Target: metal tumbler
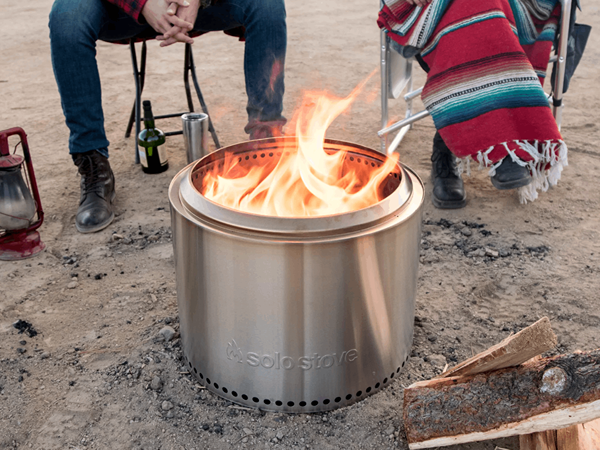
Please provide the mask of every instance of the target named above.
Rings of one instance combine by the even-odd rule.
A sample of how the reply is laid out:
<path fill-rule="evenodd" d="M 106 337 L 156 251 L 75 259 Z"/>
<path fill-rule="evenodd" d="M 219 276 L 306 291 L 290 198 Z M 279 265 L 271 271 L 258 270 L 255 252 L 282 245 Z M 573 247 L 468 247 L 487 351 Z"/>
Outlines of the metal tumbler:
<path fill-rule="evenodd" d="M 187 160 L 188 164 L 201 158 L 210 153 L 208 140 L 209 134 L 208 126 L 209 124 L 208 115 L 203 113 L 188 113 L 182 115 L 182 119 L 183 133 L 186 150 Z"/>

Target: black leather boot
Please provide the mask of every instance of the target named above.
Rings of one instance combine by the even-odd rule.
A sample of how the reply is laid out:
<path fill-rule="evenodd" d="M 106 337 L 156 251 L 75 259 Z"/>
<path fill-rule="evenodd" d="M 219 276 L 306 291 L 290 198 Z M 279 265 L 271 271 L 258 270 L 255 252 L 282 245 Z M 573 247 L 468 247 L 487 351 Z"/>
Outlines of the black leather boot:
<path fill-rule="evenodd" d="M 499 190 L 506 190 L 513 189 L 525 186 L 531 183 L 533 179 L 530 173 L 529 169 L 520 165 L 512 160 L 511 156 L 506 156 L 496 171 L 495 175 L 491 177 L 491 181 L 494 187 Z"/>
<path fill-rule="evenodd" d="M 114 219 L 113 203 L 115 198 L 115 183 L 114 176 L 107 158 L 96 151 L 92 151 L 84 153 L 76 154 L 73 161 L 78 168 L 81 179 L 80 187 L 81 191 L 80 202 L 76 217 L 76 229 L 82 233 L 92 233 L 106 228 Z"/>
<path fill-rule="evenodd" d="M 466 195 L 463 181 L 458 172 L 455 157 L 446 145 L 437 131 L 433 143 L 433 152 L 431 157 L 432 165 L 431 178 L 433 183 L 432 202 L 435 207 L 442 209 L 455 209 L 464 207 L 466 204 Z"/>

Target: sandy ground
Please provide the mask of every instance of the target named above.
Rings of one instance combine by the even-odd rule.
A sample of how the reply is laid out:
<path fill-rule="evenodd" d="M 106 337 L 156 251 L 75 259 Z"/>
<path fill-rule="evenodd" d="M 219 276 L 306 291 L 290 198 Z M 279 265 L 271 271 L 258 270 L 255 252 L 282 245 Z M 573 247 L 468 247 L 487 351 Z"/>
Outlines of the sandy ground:
<path fill-rule="evenodd" d="M 100 43 L 98 51 L 111 160 L 117 179 L 117 218 L 109 228 L 92 236 L 76 233 L 74 219 L 79 196 L 79 178 L 67 152 L 68 131 L 64 122 L 50 61 L 47 21 L 51 0 L 32 0 L 25 4 L 0 0 L 3 19 L 0 29 L 0 130 L 20 125 L 27 131 L 47 220 L 40 231 L 47 248 L 41 256 L 22 262 L 0 262 L 0 448 L 93 449 L 361 448 L 407 448 L 401 416 L 403 386 L 439 373 L 445 362 L 451 365 L 489 346 L 543 316 L 549 316 L 559 337 L 559 352 L 598 348 L 600 319 L 598 296 L 600 261 L 598 174 L 600 170 L 599 129 L 600 72 L 600 6 L 588 0 L 580 20 L 597 28 L 567 96 L 563 132 L 570 149 L 569 164 L 559 185 L 532 204 L 520 205 L 514 192 L 496 192 L 485 173 L 476 173 L 466 181 L 469 199 L 468 207 L 457 211 L 437 211 L 426 199 L 413 354 L 405 371 L 386 389 L 353 406 L 325 414 L 292 416 L 239 409 L 201 388 L 182 366 L 179 339 L 166 342 L 157 334 L 166 324 L 177 329 L 177 309 L 167 190 L 171 178 L 185 165 L 182 137 L 168 138 L 170 169 L 161 175 L 146 175 L 134 164 L 132 140 L 122 137 L 134 94 L 128 47 Z M 289 48 L 287 57 L 285 110 L 290 115 L 304 88 L 324 88 L 344 96 L 378 66 L 378 38 L 375 3 L 362 0 L 288 1 Z M 202 86 L 221 139 L 225 145 L 245 140 L 245 95 L 242 71 L 243 44 L 219 32 L 197 39 L 195 53 Z M 150 43 L 146 97 L 152 100 L 156 112 L 182 110 L 185 106 L 181 77 L 182 47 L 160 49 L 155 42 Z M 352 111 L 334 123 L 328 135 L 377 148 L 379 119 L 377 75 Z M 421 175 L 429 191 L 430 150 L 434 127 L 430 118 L 417 123 L 400 148 L 401 159 Z M 454 447 L 468 449 L 519 448 L 516 438 Z M 34 338 L 17 332 L 12 324 L 19 319 L 29 321 L 39 333 Z M 178 124 L 160 124 L 165 130 Z"/>

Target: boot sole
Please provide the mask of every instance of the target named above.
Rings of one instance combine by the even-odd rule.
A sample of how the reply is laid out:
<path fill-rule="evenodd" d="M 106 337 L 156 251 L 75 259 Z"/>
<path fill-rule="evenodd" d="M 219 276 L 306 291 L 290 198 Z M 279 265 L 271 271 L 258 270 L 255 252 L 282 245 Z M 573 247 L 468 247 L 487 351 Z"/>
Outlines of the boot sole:
<path fill-rule="evenodd" d="M 467 198 L 466 191 L 463 198 L 459 200 L 450 201 L 446 200 L 441 200 L 436 197 L 432 191 L 432 202 L 435 207 L 439 209 L 459 209 L 465 207 L 467 203 Z M 430 178 L 431 182 L 434 183 L 434 179 L 432 175 Z"/>
<path fill-rule="evenodd" d="M 96 226 L 92 228 L 82 228 L 76 223 L 76 227 L 77 231 L 83 234 L 88 234 L 100 231 L 106 228 L 114 221 L 115 215 L 114 210 L 109 219 L 103 223 Z M 110 206 L 112 207 L 117 193 L 113 191 L 110 202 Z"/>
<path fill-rule="evenodd" d="M 432 195 L 432 202 L 435 207 L 439 209 L 459 209 L 465 207 L 467 202 L 466 194 L 462 200 L 458 201 L 448 201 L 440 200 Z"/>
<path fill-rule="evenodd" d="M 530 184 L 534 179 L 531 177 L 514 180 L 506 182 L 501 182 L 497 181 L 494 177 L 491 177 L 491 182 L 494 187 L 499 190 L 509 190 L 518 188 L 526 186 Z"/>

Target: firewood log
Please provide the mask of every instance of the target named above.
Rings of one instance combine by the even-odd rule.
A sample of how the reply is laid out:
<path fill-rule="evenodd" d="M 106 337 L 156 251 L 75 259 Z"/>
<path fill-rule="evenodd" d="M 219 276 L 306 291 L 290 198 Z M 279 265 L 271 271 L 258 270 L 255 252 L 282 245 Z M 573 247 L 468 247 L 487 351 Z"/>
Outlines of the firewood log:
<path fill-rule="evenodd" d="M 532 360 L 520 366 L 473 375 L 436 379 L 416 383 L 404 390 L 404 422 L 410 449 L 429 448 L 531 433 L 570 426 L 574 424 L 587 422 L 600 417 L 600 349 L 591 352 L 563 355 L 550 358 Z"/>
<path fill-rule="evenodd" d="M 587 423 L 574 425 L 563 429 L 540 432 L 520 436 L 520 450 L 600 450 L 600 419 L 595 420 Z"/>
<path fill-rule="evenodd" d="M 544 317 L 528 327 L 509 337 L 498 344 L 474 356 L 441 374 L 438 378 L 472 374 L 516 366 L 525 362 L 534 357 L 554 348 L 557 344 L 557 339 L 552 329 L 548 318 Z"/>
<path fill-rule="evenodd" d="M 520 450 L 558 450 L 557 445 L 557 430 L 548 430 L 550 431 L 545 431 L 519 436 Z"/>

